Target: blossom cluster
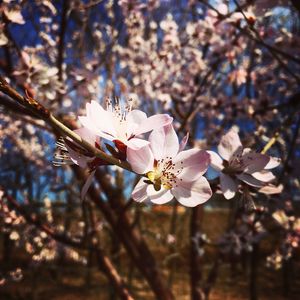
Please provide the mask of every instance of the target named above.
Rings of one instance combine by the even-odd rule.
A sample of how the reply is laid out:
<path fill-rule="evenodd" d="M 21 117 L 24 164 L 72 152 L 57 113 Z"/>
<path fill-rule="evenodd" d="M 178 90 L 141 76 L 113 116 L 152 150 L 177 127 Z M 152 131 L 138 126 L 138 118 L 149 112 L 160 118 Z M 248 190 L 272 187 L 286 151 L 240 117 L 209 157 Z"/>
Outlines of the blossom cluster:
<path fill-rule="evenodd" d="M 106 111 L 98 102 L 94 101 L 86 105 L 86 116 L 80 116 L 79 120 L 83 127 L 74 131 L 97 149 L 101 150 L 101 138 L 110 141 L 112 144 L 105 144 L 110 153 L 119 160 L 128 162 L 133 172 L 142 176 L 130 195 L 135 201 L 140 202 L 148 200 L 156 204 L 164 204 L 175 198 L 184 206 L 193 207 L 203 203 L 211 198 L 212 192 L 209 182 L 204 176 L 210 166 L 219 172 L 220 186 L 225 198 L 229 199 L 234 197 L 240 186 L 248 185 L 262 188 L 275 178 L 270 169 L 277 167 L 281 163 L 279 159 L 244 148 L 236 131 L 232 129 L 221 138 L 218 148 L 219 156 L 216 152 L 195 148 L 185 150 L 188 140 L 188 133 L 180 143 L 178 136 L 172 124 L 173 118 L 167 114 L 157 114 L 149 117 L 142 111 L 133 108 L 130 100 L 124 108 L 117 99 L 114 103 L 108 98 Z M 83 168 L 89 168 L 90 175 L 82 191 L 82 197 L 84 197 L 91 183 L 97 167 L 108 163 L 96 157 L 71 140 L 64 139 L 64 143 L 60 144 L 60 148 L 64 152 L 55 157 L 63 163 L 67 159 Z M 148 138 L 144 137 L 148 133 Z"/>

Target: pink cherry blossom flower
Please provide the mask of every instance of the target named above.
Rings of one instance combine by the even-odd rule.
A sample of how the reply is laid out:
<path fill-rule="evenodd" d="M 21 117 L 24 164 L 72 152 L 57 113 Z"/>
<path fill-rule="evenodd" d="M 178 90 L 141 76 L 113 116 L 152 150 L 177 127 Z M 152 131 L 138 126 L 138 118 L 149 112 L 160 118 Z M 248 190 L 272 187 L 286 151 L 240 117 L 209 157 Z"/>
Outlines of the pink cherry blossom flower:
<path fill-rule="evenodd" d="M 221 189 L 226 199 L 230 199 L 233 198 L 238 189 L 238 184 L 239 180 L 251 186 L 263 188 L 269 182 L 275 178 L 273 174 L 267 170 L 277 167 L 280 163 L 280 159 L 268 156 L 268 155 L 257 153 L 248 148 L 243 148 L 239 136 L 235 130 L 231 129 L 228 133 L 223 136 L 218 147 L 218 151 L 220 155 L 212 151 L 207 151 L 211 156 L 211 166 L 216 170 L 220 172 L 220 181 Z"/>
<path fill-rule="evenodd" d="M 168 125 L 159 129 L 153 130 L 149 137 L 150 144 L 136 150 L 127 147 L 127 159 L 135 173 L 146 175 L 137 184 L 132 193 L 132 198 L 136 201 L 141 202 L 149 199 L 152 202 L 156 204 L 163 204 L 171 201 L 174 197 L 184 206 L 192 207 L 205 202 L 211 197 L 212 193 L 210 186 L 206 178 L 202 176 L 206 171 L 210 162 L 209 154 L 203 150 L 193 149 L 181 151 L 184 147 L 186 142 L 186 137 L 180 146 L 178 138 L 172 125 Z"/>
<path fill-rule="evenodd" d="M 128 147 L 134 149 L 138 149 L 148 144 L 148 142 L 138 137 L 139 135 L 159 128 L 172 122 L 173 118 L 166 114 L 158 114 L 147 118 L 146 114 L 139 110 L 132 110 L 130 102 L 128 106 L 123 111 L 118 103 L 113 106 L 110 100 L 107 103 L 107 110 L 105 110 L 95 101 L 86 104 L 87 116 L 81 116 L 79 119 L 83 126 L 91 130 L 95 134 L 108 140 L 121 142 Z"/>

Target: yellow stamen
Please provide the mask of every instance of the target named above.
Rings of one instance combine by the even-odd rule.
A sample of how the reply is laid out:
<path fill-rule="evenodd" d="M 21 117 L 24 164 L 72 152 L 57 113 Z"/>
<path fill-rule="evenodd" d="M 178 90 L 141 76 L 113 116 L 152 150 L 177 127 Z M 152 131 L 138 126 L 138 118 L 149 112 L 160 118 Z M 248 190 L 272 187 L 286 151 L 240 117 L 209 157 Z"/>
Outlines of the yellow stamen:
<path fill-rule="evenodd" d="M 149 180 L 154 183 L 155 179 L 155 175 L 156 175 L 154 171 L 149 171 L 146 175 Z"/>
<path fill-rule="evenodd" d="M 170 190 L 172 187 L 171 185 L 167 183 L 163 183 L 162 185 L 164 189 Z"/>

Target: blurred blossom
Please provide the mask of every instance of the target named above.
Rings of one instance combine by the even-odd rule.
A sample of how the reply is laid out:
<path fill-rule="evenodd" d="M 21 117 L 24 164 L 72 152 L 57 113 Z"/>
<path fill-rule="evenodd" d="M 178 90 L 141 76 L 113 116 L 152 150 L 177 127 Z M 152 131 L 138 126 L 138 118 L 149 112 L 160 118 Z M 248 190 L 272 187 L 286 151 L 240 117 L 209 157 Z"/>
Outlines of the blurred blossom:
<path fill-rule="evenodd" d="M 0 47 L 6 45 L 8 43 L 8 39 L 4 33 L 5 32 L 0 32 Z M 2 30 L 1 25 L 0 26 L 0 30 Z"/>
<path fill-rule="evenodd" d="M 193 245 L 197 251 L 198 256 L 201 257 L 203 256 L 205 252 L 204 248 L 205 244 L 209 243 L 210 242 L 205 233 L 198 232 L 191 238 Z"/>
<path fill-rule="evenodd" d="M 21 25 L 25 24 L 25 21 L 22 15 L 20 10 L 16 9 L 12 10 L 7 10 L 5 7 L 4 9 L 4 13 L 7 19 L 12 22 L 17 24 Z"/>
<path fill-rule="evenodd" d="M 23 278 L 23 274 L 21 269 L 19 268 L 18 268 L 15 270 L 10 272 L 9 274 L 12 280 L 18 282 L 22 280 Z"/>
<path fill-rule="evenodd" d="M 229 81 L 232 82 L 236 83 L 239 86 L 245 83 L 246 83 L 247 75 L 247 71 L 241 68 L 238 69 L 233 71 L 229 74 Z"/>
<path fill-rule="evenodd" d="M 277 252 L 275 252 L 275 253 L 267 257 L 266 262 L 267 267 L 272 268 L 276 270 L 280 269 L 282 266 L 283 258 L 281 254 Z"/>
<path fill-rule="evenodd" d="M 176 236 L 175 236 L 172 234 L 168 234 L 167 237 L 166 242 L 167 240 L 167 244 L 171 245 L 176 243 Z"/>
<path fill-rule="evenodd" d="M 230 199 L 233 198 L 238 190 L 238 186 L 239 180 L 253 187 L 262 187 L 275 178 L 275 176 L 268 170 L 277 167 L 280 163 L 280 159 L 268 156 L 264 154 L 257 153 L 248 148 L 243 148 L 239 137 L 237 133 L 234 129 L 232 129 L 222 137 L 218 147 L 218 151 L 220 155 L 212 151 L 208 151 L 211 156 L 211 165 L 216 171 L 220 172 L 220 181 L 221 189 L 226 199 Z"/>
<path fill-rule="evenodd" d="M 12 231 L 9 237 L 10 237 L 11 240 L 16 241 L 20 238 L 20 236 L 18 232 L 14 231 Z"/>
<path fill-rule="evenodd" d="M 58 69 L 55 67 L 51 67 L 36 54 L 36 49 L 32 48 L 27 48 L 22 51 L 22 60 L 19 61 L 19 63 L 14 72 L 14 76 L 15 75 L 19 84 L 24 84 L 31 93 L 35 93 L 32 90 L 37 91 L 36 98 L 40 101 L 47 102 L 54 105 L 51 101 L 55 100 L 58 93 L 62 94 L 66 93 L 58 77 Z"/>

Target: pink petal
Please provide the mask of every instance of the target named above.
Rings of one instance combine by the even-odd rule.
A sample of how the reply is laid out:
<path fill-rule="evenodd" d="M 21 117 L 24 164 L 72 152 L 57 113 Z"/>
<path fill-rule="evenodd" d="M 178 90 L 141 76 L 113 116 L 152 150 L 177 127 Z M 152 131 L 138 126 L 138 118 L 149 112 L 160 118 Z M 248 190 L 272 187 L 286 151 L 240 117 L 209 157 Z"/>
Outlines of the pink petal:
<path fill-rule="evenodd" d="M 170 190 L 165 190 L 167 189 L 162 188 L 158 191 L 155 190 L 153 185 L 151 184 L 149 184 L 147 188 L 147 194 L 151 202 L 155 203 L 156 204 L 164 204 L 171 201 L 174 197 L 171 193 Z"/>
<path fill-rule="evenodd" d="M 261 187 L 265 185 L 266 184 L 256 179 L 249 174 L 243 173 L 238 175 L 237 174 L 237 178 L 249 185 L 252 186 L 257 187 Z"/>
<path fill-rule="evenodd" d="M 94 124 L 91 121 L 88 117 L 84 116 L 79 116 L 78 118 L 80 122 L 83 127 L 87 128 L 96 134 L 99 133 L 96 131 L 98 131 Z"/>
<path fill-rule="evenodd" d="M 222 137 L 219 145 L 218 146 L 218 151 L 222 158 L 228 161 L 229 161 L 232 155 L 241 148 L 242 148 L 242 145 L 239 137 L 236 131 L 232 129 Z"/>
<path fill-rule="evenodd" d="M 283 185 L 281 184 L 277 186 L 271 184 L 267 184 L 269 185 L 264 186 L 258 190 L 260 193 L 269 194 L 278 194 L 282 192 L 283 190 Z"/>
<path fill-rule="evenodd" d="M 280 165 L 281 161 L 281 159 L 279 158 L 274 157 L 270 157 L 270 159 L 268 163 L 267 164 L 264 169 L 272 169 Z"/>
<path fill-rule="evenodd" d="M 178 178 L 182 179 L 182 180 L 187 182 L 195 180 L 206 172 L 210 162 L 210 155 L 206 151 L 202 150 L 195 149 L 192 149 L 180 152 L 179 152 L 177 156 L 172 160 L 175 165 L 175 171 L 180 171 Z"/>
<path fill-rule="evenodd" d="M 137 150 L 150 144 L 149 143 L 149 142 L 145 140 L 137 138 L 133 138 L 125 142 L 126 146 L 134 150 Z"/>
<path fill-rule="evenodd" d="M 187 133 L 184 137 L 180 143 L 179 148 L 179 152 L 183 151 L 185 148 L 188 141 L 189 135 L 189 133 Z"/>
<path fill-rule="evenodd" d="M 236 181 L 229 176 L 225 174 L 221 173 L 220 176 L 220 181 L 221 189 L 223 194 L 226 199 L 230 199 L 234 197 L 236 192 L 237 192 L 237 188 L 238 186 Z"/>
<path fill-rule="evenodd" d="M 116 136 L 116 131 L 114 125 L 114 118 L 112 113 L 103 109 L 103 108 L 98 102 L 94 101 L 92 101 L 87 109 L 87 117 L 89 117 L 90 118 L 92 123 L 94 123 L 96 127 L 104 133 L 106 133 L 113 136 Z"/>
<path fill-rule="evenodd" d="M 222 159 L 216 152 L 212 151 L 206 151 L 209 153 L 211 161 L 210 164 L 216 171 L 220 171 L 224 168 L 223 164 L 223 160 Z"/>
<path fill-rule="evenodd" d="M 145 146 L 137 150 L 134 150 L 130 148 L 127 148 L 127 159 L 133 170 L 135 172 L 138 174 L 144 174 L 153 169 L 154 162 L 154 158 L 151 150 L 149 146 Z"/>
<path fill-rule="evenodd" d="M 205 202 L 211 198 L 212 194 L 212 192 L 209 184 L 206 178 L 202 176 L 201 177 L 196 180 L 197 181 L 189 182 L 182 182 L 172 189 L 172 193 L 179 202 L 183 205 L 189 207 L 194 207 Z"/>
<path fill-rule="evenodd" d="M 271 181 L 276 178 L 275 177 L 272 172 L 268 171 L 265 171 L 263 170 L 259 172 L 255 172 L 251 174 L 254 178 L 258 180 L 263 182 L 267 182 Z"/>
<path fill-rule="evenodd" d="M 135 135 L 139 135 L 150 131 L 153 130 L 158 129 L 164 126 L 171 124 L 173 120 L 173 118 L 166 114 L 158 114 L 148 118 L 142 122 L 141 123 L 134 133 Z"/>
<path fill-rule="evenodd" d="M 94 174 L 95 174 L 95 170 L 91 172 L 88 177 L 83 187 L 82 186 L 81 195 L 81 200 L 83 201 L 88 190 L 93 180 Z"/>
<path fill-rule="evenodd" d="M 78 165 L 82 168 L 86 168 L 88 167 L 87 163 L 92 161 L 95 157 L 86 156 L 81 153 L 80 153 L 73 148 L 68 145 L 68 143 L 65 143 L 65 147 L 67 148 L 69 155 L 74 164 Z M 95 145 L 96 141 L 99 145 L 99 138 L 92 132 L 86 128 L 82 127 L 73 131 L 76 133 L 83 139 L 90 144 L 95 147 Z M 66 139 L 69 140 L 76 146 L 80 149 L 82 149 L 80 145 L 77 143 L 68 138 Z"/>
<path fill-rule="evenodd" d="M 244 168 L 244 172 L 249 173 L 249 174 L 263 170 L 269 161 L 269 157 L 266 155 L 254 152 L 250 152 L 242 156 L 242 159 Z"/>
<path fill-rule="evenodd" d="M 74 150 L 65 143 L 65 146 L 68 151 L 70 158 L 73 162 L 75 164 L 82 168 L 86 168 L 88 167 L 87 163 L 93 160 L 93 158 L 85 156 L 81 154 L 80 154 Z"/>
<path fill-rule="evenodd" d="M 131 195 L 132 199 L 138 202 L 142 202 L 146 200 L 148 198 L 147 194 L 147 190 L 148 184 L 147 184 L 144 182 L 145 178 L 141 178 L 135 187 Z"/>
<path fill-rule="evenodd" d="M 146 120 L 147 119 L 147 115 L 143 112 L 139 110 L 133 110 L 129 112 L 126 118 L 128 122 L 133 123 L 139 124 Z"/>
<path fill-rule="evenodd" d="M 79 136 L 90 144 L 95 147 L 95 145 L 96 141 L 99 145 L 99 138 L 90 130 L 84 127 L 80 128 L 73 131 L 79 135 Z"/>
<path fill-rule="evenodd" d="M 127 122 L 127 133 L 128 137 L 129 137 L 135 133 L 139 128 L 141 123 L 147 119 L 147 115 L 143 112 L 139 110 L 131 110 L 133 111 L 129 112 L 126 118 Z"/>
<path fill-rule="evenodd" d="M 79 116 L 78 118 L 82 126 L 88 129 L 94 133 L 95 134 L 104 138 L 112 141 L 112 140 L 116 139 L 116 137 L 110 134 L 104 133 L 95 126 L 88 117 L 83 116 Z"/>
<path fill-rule="evenodd" d="M 83 116 L 79 117 L 79 119 L 82 125 L 87 128 L 94 132 L 94 133 L 107 139 L 112 140 L 116 138 L 116 131 L 114 125 L 114 119 L 112 113 L 105 111 L 100 104 L 95 101 L 90 102 L 92 103 L 87 103 L 86 106 L 86 110 L 87 116 L 85 117 Z"/>
<path fill-rule="evenodd" d="M 159 129 L 153 130 L 149 137 L 149 140 L 154 157 L 157 161 L 168 156 L 169 157 L 174 157 L 178 152 L 179 148 L 179 144 L 177 135 L 172 125 L 168 125 Z"/>

